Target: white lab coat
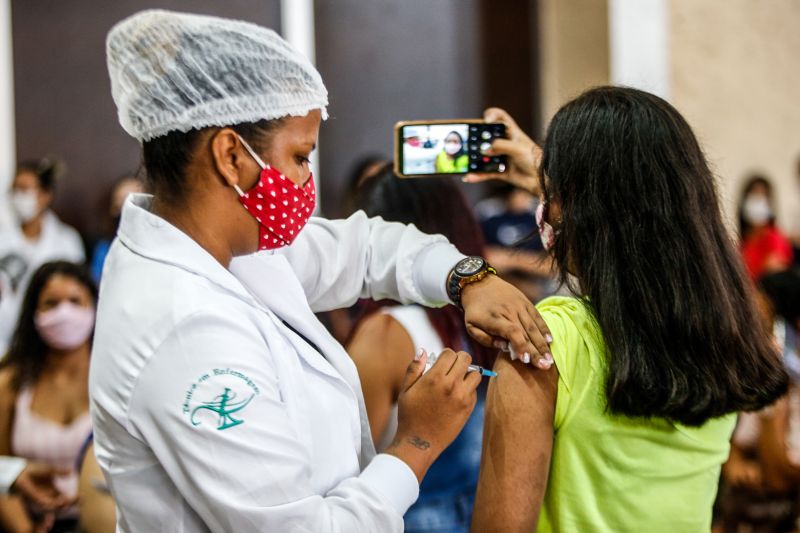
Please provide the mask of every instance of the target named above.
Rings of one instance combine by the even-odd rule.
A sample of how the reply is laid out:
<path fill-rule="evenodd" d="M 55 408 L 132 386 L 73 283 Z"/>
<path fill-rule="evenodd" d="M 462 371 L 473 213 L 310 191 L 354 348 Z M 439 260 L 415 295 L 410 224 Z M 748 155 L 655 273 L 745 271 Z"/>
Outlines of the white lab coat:
<path fill-rule="evenodd" d="M 303 531 L 378 532 L 403 531 L 402 515 L 418 496 L 418 483 L 409 466 L 391 455 L 375 455 L 356 369 L 342 347 L 328 333 L 312 312 L 351 305 L 358 297 L 392 298 L 434 305 L 446 302 L 444 280 L 448 271 L 462 256 L 440 236 L 426 236 L 412 227 L 367 218 L 362 212 L 342 221 L 312 219 L 294 244 L 278 253 L 265 252 L 234 260 L 229 272 L 186 235 L 148 211 L 150 196 L 136 195 L 125 204 L 118 239 L 113 243 L 104 269 L 90 372 L 91 409 L 95 428 L 95 451 L 118 506 L 118 532 L 204 532 Z M 316 346 L 319 352 L 285 324 L 284 320 Z"/>

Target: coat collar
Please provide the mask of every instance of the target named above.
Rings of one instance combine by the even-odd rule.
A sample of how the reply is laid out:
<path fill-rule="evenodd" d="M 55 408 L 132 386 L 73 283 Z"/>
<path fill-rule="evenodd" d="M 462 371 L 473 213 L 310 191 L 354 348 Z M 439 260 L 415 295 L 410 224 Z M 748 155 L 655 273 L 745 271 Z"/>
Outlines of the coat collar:
<path fill-rule="evenodd" d="M 122 244 L 138 255 L 177 267 L 205 278 L 229 292 L 250 303 L 255 304 L 254 298 L 231 273 L 193 239 L 165 220 L 151 212 L 153 197 L 147 194 L 132 194 L 123 205 L 118 237 Z"/>

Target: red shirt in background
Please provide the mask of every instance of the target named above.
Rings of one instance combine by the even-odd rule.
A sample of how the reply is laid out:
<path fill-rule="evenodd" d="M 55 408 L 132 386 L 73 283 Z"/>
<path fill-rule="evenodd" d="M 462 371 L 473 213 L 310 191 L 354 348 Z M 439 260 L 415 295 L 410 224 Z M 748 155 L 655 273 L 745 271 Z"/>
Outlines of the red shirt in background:
<path fill-rule="evenodd" d="M 743 241 L 741 247 L 745 264 L 752 279 L 756 280 L 766 273 L 767 260 L 771 259 L 770 264 L 777 262 L 787 269 L 793 262 L 793 251 L 790 241 L 775 226 L 768 226 L 756 231 Z"/>

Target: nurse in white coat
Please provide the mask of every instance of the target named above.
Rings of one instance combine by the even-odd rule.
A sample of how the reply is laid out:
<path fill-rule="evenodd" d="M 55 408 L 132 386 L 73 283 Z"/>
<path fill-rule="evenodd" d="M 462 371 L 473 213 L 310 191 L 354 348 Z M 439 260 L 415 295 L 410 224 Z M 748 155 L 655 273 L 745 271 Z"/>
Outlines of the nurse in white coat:
<path fill-rule="evenodd" d="M 244 22 L 148 10 L 119 23 L 109 34 L 107 48 L 113 95 L 124 129 L 143 143 L 144 161 L 154 196 L 136 195 L 124 207 L 119 233 L 104 267 L 90 375 L 90 388 L 96 455 L 118 506 L 119 532 L 403 531 L 402 516 L 417 497 L 419 483 L 431 463 L 458 433 L 474 406 L 478 374 L 467 370 L 469 355 L 445 350 L 430 372 L 422 375 L 426 354 L 410 365 L 404 393 L 400 396 L 397 437 L 386 453 L 375 455 L 356 369 L 341 346 L 328 333 L 312 312 L 351 305 L 358 297 L 388 298 L 437 306 L 460 297 L 472 332 L 484 342 L 505 338 L 532 358 L 546 357 L 547 346 L 532 306 L 511 286 L 491 275 L 446 289 L 446 280 L 463 256 L 440 236 L 427 236 L 413 228 L 356 214 L 344 221 L 307 220 L 316 200 L 308 162 L 327 103 L 327 93 L 315 68 L 273 32 Z"/>

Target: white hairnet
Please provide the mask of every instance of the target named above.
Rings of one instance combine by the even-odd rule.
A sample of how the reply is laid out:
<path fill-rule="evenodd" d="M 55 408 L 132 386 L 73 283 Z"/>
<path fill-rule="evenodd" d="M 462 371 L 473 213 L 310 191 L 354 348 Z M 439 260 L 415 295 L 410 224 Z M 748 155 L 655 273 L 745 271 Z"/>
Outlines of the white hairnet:
<path fill-rule="evenodd" d="M 106 48 L 111 87 L 120 122 L 125 131 L 140 141 L 146 141 L 176 130 L 185 132 L 195 128 L 232 125 L 287 116 L 302 116 L 317 108 L 326 119 L 327 91 L 319 74 L 310 62 L 273 31 L 250 23 L 228 19 L 158 10 L 145 10 L 117 23 L 108 34 Z"/>

